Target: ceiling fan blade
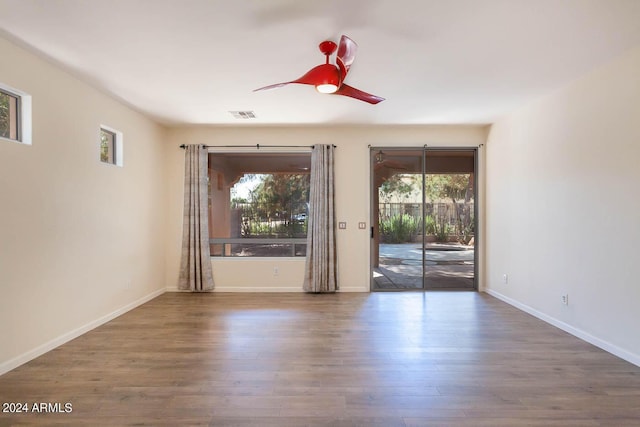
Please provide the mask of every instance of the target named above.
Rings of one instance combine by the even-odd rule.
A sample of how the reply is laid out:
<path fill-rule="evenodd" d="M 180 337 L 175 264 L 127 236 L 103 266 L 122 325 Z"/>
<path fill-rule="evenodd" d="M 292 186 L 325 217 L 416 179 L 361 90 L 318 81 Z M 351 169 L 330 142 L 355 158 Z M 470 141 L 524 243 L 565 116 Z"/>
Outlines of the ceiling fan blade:
<path fill-rule="evenodd" d="M 266 90 L 281 87 L 290 84 L 305 84 L 314 86 L 331 81 L 337 85 L 339 84 L 338 70 L 334 65 L 328 64 L 321 64 L 313 68 L 296 80 L 271 85 L 256 89 L 254 91 Z"/>
<path fill-rule="evenodd" d="M 346 96 L 354 98 L 372 104 L 376 104 L 386 99 L 365 92 L 345 84 L 343 84 L 334 94 Z"/>
<path fill-rule="evenodd" d="M 292 83 L 295 83 L 295 81 L 290 81 L 292 82 L 286 82 L 274 84 L 263 87 L 256 89 L 253 90 L 253 92 L 273 89 L 285 86 Z"/>
<path fill-rule="evenodd" d="M 337 53 L 336 62 L 341 72 L 341 77 L 343 81 L 348 72 L 355 58 L 356 51 L 358 46 L 353 40 L 346 36 L 342 35 Z"/>
<path fill-rule="evenodd" d="M 293 81 L 279 83 L 270 85 L 256 89 L 253 90 L 253 92 L 273 89 L 285 86 L 291 84 L 303 84 L 314 85 L 314 82 L 307 78 L 305 80 L 306 74 L 300 78 Z"/>

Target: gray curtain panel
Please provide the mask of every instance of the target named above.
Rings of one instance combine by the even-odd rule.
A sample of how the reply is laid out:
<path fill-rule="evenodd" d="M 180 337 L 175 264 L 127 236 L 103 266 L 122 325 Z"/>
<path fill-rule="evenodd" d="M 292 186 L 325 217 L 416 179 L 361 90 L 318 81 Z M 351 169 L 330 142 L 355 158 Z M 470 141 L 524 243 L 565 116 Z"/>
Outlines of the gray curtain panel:
<path fill-rule="evenodd" d="M 214 290 L 214 284 L 210 256 L 208 214 L 208 152 L 206 148 L 200 145 L 187 145 L 185 149 L 184 211 L 183 216 L 183 233 L 181 262 L 178 288 L 182 290 L 189 290 L 195 292 L 202 292 Z"/>
<path fill-rule="evenodd" d="M 334 196 L 334 155 L 335 147 L 331 145 L 315 145 L 312 152 L 311 165 L 309 211 L 306 256 L 305 275 L 303 286 L 304 291 L 316 293 L 328 293 L 335 292 L 338 288 L 336 267 L 335 219 Z"/>

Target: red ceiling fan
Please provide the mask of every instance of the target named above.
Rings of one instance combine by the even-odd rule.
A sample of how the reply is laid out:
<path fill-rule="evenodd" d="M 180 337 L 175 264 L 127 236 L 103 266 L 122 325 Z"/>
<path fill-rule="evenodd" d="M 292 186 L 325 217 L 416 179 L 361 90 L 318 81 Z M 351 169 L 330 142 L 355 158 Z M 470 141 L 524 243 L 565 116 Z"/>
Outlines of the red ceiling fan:
<path fill-rule="evenodd" d="M 347 36 L 342 35 L 339 46 L 335 42 L 329 40 L 321 42 L 319 46 L 320 51 L 326 56 L 326 62 L 313 68 L 301 77 L 295 80 L 271 85 L 253 90 L 257 91 L 281 87 L 292 83 L 312 85 L 321 93 L 336 94 L 351 97 L 372 104 L 377 104 L 385 99 L 368 93 L 367 93 L 343 83 L 348 72 L 354 60 L 357 49 L 357 44 Z M 336 65 L 329 64 L 329 57 L 337 50 L 336 61 Z"/>

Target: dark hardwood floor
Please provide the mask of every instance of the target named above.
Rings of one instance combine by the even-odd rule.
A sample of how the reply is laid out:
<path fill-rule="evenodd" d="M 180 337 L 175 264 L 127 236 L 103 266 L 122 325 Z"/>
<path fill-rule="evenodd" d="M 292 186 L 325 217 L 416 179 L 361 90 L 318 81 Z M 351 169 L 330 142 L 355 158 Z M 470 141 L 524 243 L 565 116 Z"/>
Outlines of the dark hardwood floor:
<path fill-rule="evenodd" d="M 315 295 L 301 294 L 198 294 L 168 293 L 0 377 L 0 403 L 49 403 L 54 413 L 0 413 L 0 425 L 118 426 L 122 425 L 181 426 L 195 425 L 234 426 L 640 426 L 640 368 L 626 362 L 538 320 L 486 294 L 470 292 L 436 292 Z M 66 403 L 71 404 L 71 412 L 64 412 Z"/>

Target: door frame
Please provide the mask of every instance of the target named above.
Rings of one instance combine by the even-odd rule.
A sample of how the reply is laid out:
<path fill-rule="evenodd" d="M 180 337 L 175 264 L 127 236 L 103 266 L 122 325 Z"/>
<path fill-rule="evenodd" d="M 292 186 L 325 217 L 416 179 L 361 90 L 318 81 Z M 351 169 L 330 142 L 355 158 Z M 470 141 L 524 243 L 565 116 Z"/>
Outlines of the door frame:
<path fill-rule="evenodd" d="M 455 146 L 451 147 L 445 146 L 369 146 L 369 167 L 370 183 L 369 187 L 370 203 L 370 264 L 369 268 L 370 292 L 383 292 L 434 291 L 425 287 L 425 279 L 426 259 L 425 248 L 425 226 L 423 220 L 422 231 L 423 246 L 422 255 L 422 288 L 408 289 L 374 289 L 374 279 L 373 272 L 379 256 L 379 244 L 375 244 L 375 234 L 379 234 L 379 219 L 376 215 L 377 210 L 373 205 L 380 200 L 374 194 L 375 181 L 374 160 L 376 152 L 387 151 L 422 150 L 422 211 L 424 216 L 424 207 L 426 203 L 425 184 L 427 153 L 431 151 L 472 151 L 474 158 L 473 184 L 474 202 L 474 271 L 473 286 L 470 291 L 479 291 L 480 261 L 480 212 L 481 197 L 479 193 L 480 187 L 480 181 L 479 160 L 482 144 L 478 146 Z"/>

